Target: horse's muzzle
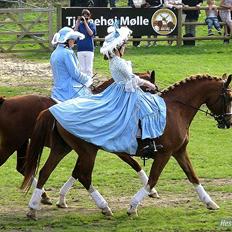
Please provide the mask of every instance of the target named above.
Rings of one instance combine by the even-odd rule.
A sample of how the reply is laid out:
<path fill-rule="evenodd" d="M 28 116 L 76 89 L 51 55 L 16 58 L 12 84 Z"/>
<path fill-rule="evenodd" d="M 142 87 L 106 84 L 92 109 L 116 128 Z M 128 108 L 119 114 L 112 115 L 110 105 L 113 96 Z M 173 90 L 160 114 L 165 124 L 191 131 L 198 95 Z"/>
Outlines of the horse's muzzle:
<path fill-rule="evenodd" d="M 228 114 L 217 116 L 219 117 L 215 118 L 218 124 L 218 128 L 221 129 L 229 129 L 232 125 L 232 117 L 231 119 L 232 114 L 230 113 L 226 113 Z"/>

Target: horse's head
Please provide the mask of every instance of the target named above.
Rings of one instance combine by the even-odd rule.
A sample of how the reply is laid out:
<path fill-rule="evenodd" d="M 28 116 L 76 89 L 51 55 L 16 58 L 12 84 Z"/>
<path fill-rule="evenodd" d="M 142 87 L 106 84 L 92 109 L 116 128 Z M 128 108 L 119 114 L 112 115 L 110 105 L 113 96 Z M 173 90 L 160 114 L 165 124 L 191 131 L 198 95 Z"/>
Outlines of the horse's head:
<path fill-rule="evenodd" d="M 230 127 L 232 123 L 232 90 L 229 85 L 231 81 L 232 77 L 232 74 L 227 77 L 224 73 L 223 78 L 223 79 L 220 83 L 221 85 L 218 91 L 215 91 L 215 97 L 210 100 L 206 103 L 207 107 L 211 110 L 213 116 L 217 122 L 218 124 L 218 128 L 224 129 L 225 128 L 230 128 Z"/>

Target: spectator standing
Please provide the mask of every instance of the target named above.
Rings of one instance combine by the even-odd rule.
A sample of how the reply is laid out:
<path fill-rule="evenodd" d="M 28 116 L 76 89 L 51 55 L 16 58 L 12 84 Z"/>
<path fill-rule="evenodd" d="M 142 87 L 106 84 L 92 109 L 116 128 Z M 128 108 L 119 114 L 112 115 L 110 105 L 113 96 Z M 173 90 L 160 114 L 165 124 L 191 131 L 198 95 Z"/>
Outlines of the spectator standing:
<path fill-rule="evenodd" d="M 146 8 L 157 8 L 162 6 L 163 5 L 162 0 L 146 0 Z M 152 46 L 152 42 L 150 41 L 147 42 L 147 47 L 148 47 Z M 155 40 L 153 43 L 154 46 L 157 46 L 157 42 Z M 155 36 L 154 34 L 154 38 L 157 38 L 156 34 Z M 148 36 L 148 38 L 151 38 L 151 36 Z"/>
<path fill-rule="evenodd" d="M 223 22 L 225 22 L 229 29 L 229 33 L 228 36 L 230 35 L 231 37 L 232 33 L 232 21 L 231 17 L 232 5 L 232 0 L 221 0 L 220 7 L 224 8 L 223 9 L 219 11 L 220 17 Z"/>
<path fill-rule="evenodd" d="M 182 13 L 185 13 L 186 15 L 185 21 L 188 22 L 194 22 L 198 21 L 199 16 L 200 12 L 200 10 L 186 10 Z M 182 0 L 182 2 L 185 6 L 194 7 L 200 7 L 201 3 L 203 3 L 203 0 Z M 185 34 L 188 35 L 195 37 L 196 33 L 196 26 L 194 25 L 185 25 Z"/>
<path fill-rule="evenodd" d="M 231 29 L 227 26 L 229 25 L 226 25 L 226 30 L 225 35 L 228 34 L 232 33 L 230 30 Z M 224 39 L 224 43 L 227 44 L 229 43 L 229 39 Z M 232 18 L 232 11 L 231 13 L 231 20 Z"/>
<path fill-rule="evenodd" d="M 218 12 L 217 7 L 214 0 L 207 0 L 207 6 L 208 6 L 206 10 L 206 17 L 205 21 L 208 27 L 208 34 L 209 36 L 213 35 L 212 29 L 213 25 L 215 28 L 221 36 L 221 27 L 218 18 Z"/>
<path fill-rule="evenodd" d="M 128 6 L 129 6 L 133 8 L 140 8 L 145 4 L 146 4 L 145 0 L 140 0 L 142 1 L 138 0 L 128 0 Z M 140 47 L 140 41 L 133 41 L 133 46 L 138 47 Z M 134 33 L 133 38 L 139 39 L 140 38 L 142 37 L 135 34 L 137 33 Z"/>
<path fill-rule="evenodd" d="M 172 9 L 178 9 L 182 8 L 182 0 L 164 0 L 164 7 L 166 7 Z M 168 40 L 168 44 L 171 45 L 172 45 L 173 41 L 174 40 Z M 174 36 L 168 36 L 170 38 Z"/>
<path fill-rule="evenodd" d="M 79 32 L 85 35 L 85 38 L 82 40 L 77 39 L 77 54 L 80 65 L 80 71 L 92 77 L 93 75 L 93 70 L 94 50 L 94 37 L 96 34 L 96 25 L 92 22 L 90 22 L 91 14 L 89 10 L 87 9 L 83 9 L 82 12 L 81 16 L 78 17 L 74 30 Z"/>

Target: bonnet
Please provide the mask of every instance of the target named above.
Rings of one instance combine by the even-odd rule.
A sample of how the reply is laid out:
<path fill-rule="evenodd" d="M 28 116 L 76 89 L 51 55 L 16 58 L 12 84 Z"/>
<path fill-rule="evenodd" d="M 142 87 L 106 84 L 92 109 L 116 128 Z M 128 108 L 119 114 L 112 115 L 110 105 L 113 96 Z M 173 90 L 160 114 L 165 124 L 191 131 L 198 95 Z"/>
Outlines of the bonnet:
<path fill-rule="evenodd" d="M 85 35 L 79 32 L 73 30 L 72 28 L 68 27 L 64 27 L 58 31 L 53 37 L 52 42 L 51 40 L 52 45 L 57 45 L 59 43 L 64 43 L 68 40 L 70 39 L 77 40 L 78 38 L 82 40 L 83 39 L 85 38 Z"/>
<path fill-rule="evenodd" d="M 109 33 L 105 38 L 103 45 L 100 50 L 100 52 L 108 57 L 113 54 L 114 54 L 114 49 L 116 49 L 123 45 L 129 38 L 132 32 L 129 28 L 125 26 L 119 28 L 119 27 L 116 22 L 114 25 L 115 26 L 110 26 L 107 30 L 108 34 Z"/>

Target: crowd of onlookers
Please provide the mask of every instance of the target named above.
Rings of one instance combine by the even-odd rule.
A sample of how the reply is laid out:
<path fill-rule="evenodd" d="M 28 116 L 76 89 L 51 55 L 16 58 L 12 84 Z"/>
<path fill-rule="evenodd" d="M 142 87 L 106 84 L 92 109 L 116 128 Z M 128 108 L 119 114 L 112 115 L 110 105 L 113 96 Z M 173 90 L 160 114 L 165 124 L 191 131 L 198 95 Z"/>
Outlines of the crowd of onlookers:
<path fill-rule="evenodd" d="M 225 36 L 231 37 L 232 27 L 232 20 L 231 16 L 232 6 L 232 0 L 220 0 L 220 3 L 217 7 L 215 4 L 215 0 L 207 0 L 207 8 L 205 11 L 205 22 L 208 28 L 208 36 L 214 35 L 213 26 L 219 35 L 223 34 L 222 33 L 220 21 L 226 24 Z M 188 6 L 191 7 L 200 7 L 204 0 L 128 0 L 128 6 L 134 8 L 147 8 L 152 7 L 154 8 L 162 6 L 169 8 L 180 8 Z M 198 9 L 196 10 L 183 10 L 183 14 L 186 22 L 185 29 L 185 33 L 184 37 L 196 37 L 196 25 L 190 23 L 198 21 L 200 10 Z M 70 0 L 70 6 L 87 7 L 117 7 L 117 0 Z M 194 45 L 196 41 L 192 40 L 190 41 L 185 41 L 185 45 Z M 133 41 L 133 46 L 140 47 L 140 41 Z M 149 40 L 146 46 L 153 46 Z M 133 38 L 141 38 L 140 36 L 134 35 Z M 169 40 L 168 43 L 172 45 L 172 40 Z M 229 42 L 229 39 L 227 39 L 223 42 Z M 218 11 L 218 7 L 223 8 Z M 155 41 L 154 41 L 153 45 L 157 45 Z"/>

